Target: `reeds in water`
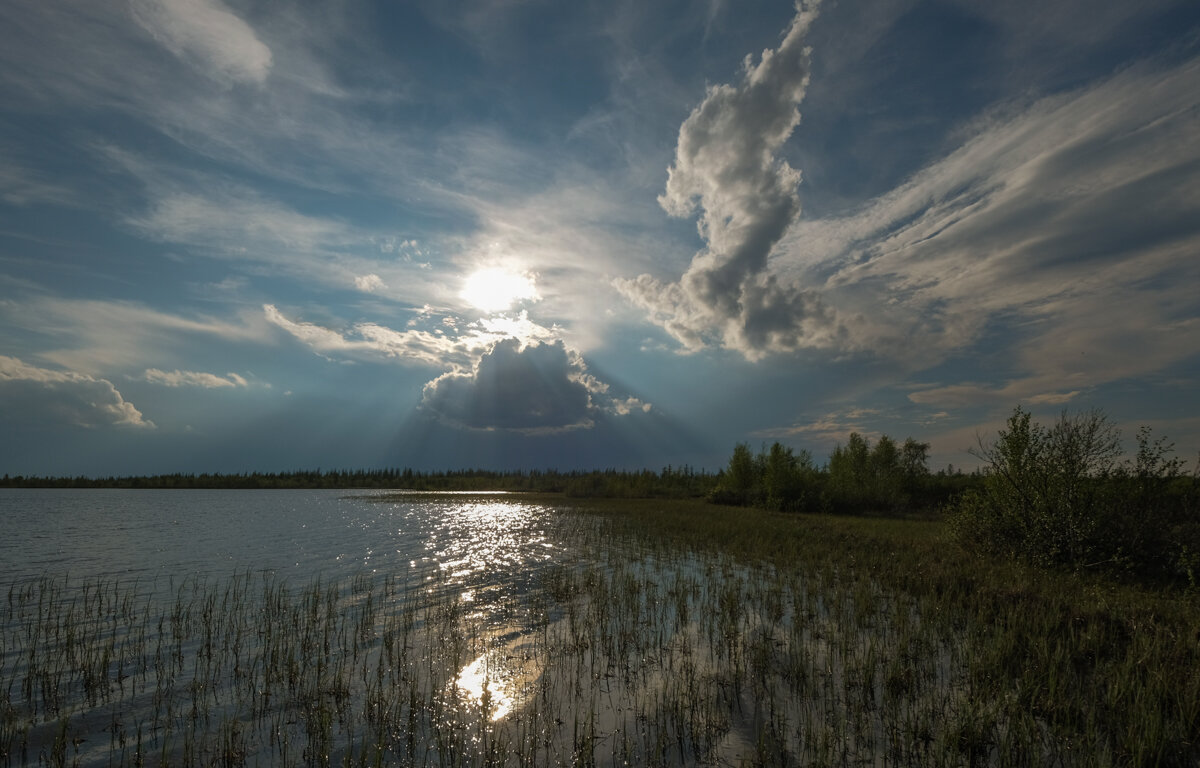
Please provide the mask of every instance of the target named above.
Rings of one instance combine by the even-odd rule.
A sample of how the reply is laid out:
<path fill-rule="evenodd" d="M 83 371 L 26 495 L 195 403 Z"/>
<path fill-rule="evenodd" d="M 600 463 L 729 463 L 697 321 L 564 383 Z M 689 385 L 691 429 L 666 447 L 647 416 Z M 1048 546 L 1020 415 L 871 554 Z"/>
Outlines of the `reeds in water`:
<path fill-rule="evenodd" d="M 723 552 L 686 538 L 644 534 L 650 523 L 627 524 L 563 513 L 576 556 L 547 563 L 518 590 L 497 582 L 467 591 L 403 573 L 292 585 L 270 574 L 237 574 L 223 580 L 186 579 L 163 595 L 160 586 L 113 580 L 77 584 L 53 577 L 9 587 L 0 615 L 0 762 L 4 765 L 411 765 L 444 766 L 656 765 L 1058 765 L 1185 764 L 1196 757 L 1200 686 L 1195 654 L 1160 623 L 1134 634 L 1122 620 L 1062 614 L 1062 603 L 1047 601 L 1038 613 L 1025 598 L 976 600 L 932 571 L 920 582 L 891 572 L 876 543 L 863 549 L 812 527 L 840 557 L 771 555 L 770 535 L 747 548 L 724 537 Z M 1079 692 L 1103 691 L 1108 701 L 1080 701 Z M 1170 686 L 1145 675 L 1174 668 Z"/>

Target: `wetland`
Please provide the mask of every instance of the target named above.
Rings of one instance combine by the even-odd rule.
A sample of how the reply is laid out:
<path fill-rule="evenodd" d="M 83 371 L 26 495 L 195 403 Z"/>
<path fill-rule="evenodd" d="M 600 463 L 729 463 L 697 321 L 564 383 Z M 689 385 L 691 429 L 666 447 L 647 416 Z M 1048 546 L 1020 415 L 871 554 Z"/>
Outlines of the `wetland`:
<path fill-rule="evenodd" d="M 682 500 L 598 500 L 517 494 L 403 494 L 375 491 L 173 491 L 8 489 L 0 493 L 6 531 L 0 563 L 0 764 L 29 765 L 1187 765 L 1196 761 L 1200 696 L 1200 627 L 1194 590 L 1150 587 L 978 557 L 957 546 L 941 521 L 780 513 Z"/>

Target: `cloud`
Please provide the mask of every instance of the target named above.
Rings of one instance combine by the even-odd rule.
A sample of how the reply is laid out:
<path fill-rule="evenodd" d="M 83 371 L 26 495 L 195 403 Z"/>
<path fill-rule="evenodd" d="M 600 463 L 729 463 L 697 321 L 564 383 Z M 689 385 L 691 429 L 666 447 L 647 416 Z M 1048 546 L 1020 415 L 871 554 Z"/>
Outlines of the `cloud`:
<path fill-rule="evenodd" d="M 211 373 L 179 370 L 169 372 L 153 368 L 145 370 L 144 378 L 147 382 L 159 384 L 170 387 L 179 387 L 186 386 L 208 388 L 224 388 L 228 387 L 243 388 L 248 386 L 248 382 L 244 377 L 232 372 L 223 377 Z"/>
<path fill-rule="evenodd" d="M 0 415 L 7 420 L 33 419 L 45 423 L 57 422 L 87 428 L 118 426 L 146 429 L 154 429 L 156 424 L 144 418 L 141 412 L 123 398 L 110 381 L 71 371 L 63 371 L 34 367 L 14 357 L 0 355 L 0 402 L 4 403 Z"/>
<path fill-rule="evenodd" d="M 1051 383 L 1044 381 L 1023 380 L 1010 382 L 1002 386 L 973 383 L 965 383 L 919 390 L 910 393 L 907 398 L 915 403 L 958 409 L 982 405 L 999 405 L 1010 406 L 1018 404 L 1047 405 L 1066 404 L 1080 394 L 1080 390 L 1062 391 L 1041 391 L 1041 387 Z"/>
<path fill-rule="evenodd" d="M 267 321 L 284 330 L 321 355 L 335 354 L 365 358 L 392 358 L 460 370 L 468 369 L 478 354 L 503 339 L 514 338 L 523 343 L 552 338 L 557 329 L 547 328 L 530 321 L 525 311 L 515 316 L 493 316 L 470 323 L 461 331 L 456 331 L 457 323 L 443 324 L 431 331 L 412 327 L 401 332 L 376 323 L 363 322 L 353 325 L 347 334 L 311 323 L 294 321 L 288 318 L 274 305 L 267 304 L 262 307 Z M 432 321 L 432 316 L 423 315 L 423 320 Z"/>
<path fill-rule="evenodd" d="M 700 232 L 707 244 L 676 282 L 654 273 L 614 282 L 621 292 L 689 351 L 720 344 L 751 358 L 808 347 L 880 357 L 911 371 L 928 368 L 986 339 L 1012 355 L 1010 379 L 1037 379 L 1028 395 L 1064 393 L 1177 364 L 1198 352 L 1192 325 L 1199 308 L 1192 288 L 1200 278 L 1200 220 L 1195 215 L 1200 185 L 1200 98 L 1200 61 L 1165 56 L 1135 64 L 1075 90 L 997 104 L 954 132 L 958 145 L 889 192 L 841 214 L 812 220 L 799 216 L 794 171 L 777 158 L 793 126 L 794 98 L 803 95 L 804 58 L 796 52 L 790 78 L 766 76 L 763 65 L 801 50 L 793 36 L 804 24 L 799 13 L 783 43 L 735 85 L 715 86 L 683 125 L 662 206 L 675 216 L 699 213 Z M 767 91 L 779 98 L 752 100 L 756 85 L 783 82 L 796 86 L 795 92 Z"/>
<path fill-rule="evenodd" d="M 473 370 L 466 373 L 447 373 L 428 383 L 424 389 L 422 407 L 438 415 L 442 420 L 471 429 L 512 431 L 528 433 L 544 433 L 592 427 L 593 408 L 588 387 L 580 380 L 584 372 L 578 356 L 573 359 L 561 342 L 534 344 L 522 348 L 516 339 L 508 339 L 497 343 L 479 359 Z"/>
<path fill-rule="evenodd" d="M 593 418 L 602 414 L 617 416 L 651 412 L 653 405 L 627 393 L 613 394 L 609 385 L 590 373 L 581 355 L 558 338 L 562 328 L 547 328 L 531 321 L 525 311 L 515 316 L 492 316 L 473 321 L 460 329 L 454 318 L 448 315 L 434 331 L 411 328 L 400 331 L 374 323 L 357 323 L 344 333 L 311 323 L 290 320 L 273 305 L 263 305 L 266 319 L 324 356 L 373 360 L 392 359 L 440 367 L 449 371 L 425 385 L 423 407 L 453 425 L 477 429 L 503 429 L 521 432 L 551 432 L 592 426 Z M 423 312 L 419 319 L 432 324 L 438 318 Z"/>
<path fill-rule="evenodd" d="M 386 285 L 382 279 L 376 274 L 372 273 L 361 276 L 356 276 L 354 280 L 356 288 L 362 292 L 371 293 L 377 291 L 386 289 Z"/>
<path fill-rule="evenodd" d="M 152 358 L 161 359 L 163 353 L 177 352 L 184 340 L 205 337 L 240 343 L 268 341 L 265 324 L 255 316 L 231 320 L 199 315 L 188 317 L 162 312 L 138 303 L 121 301 L 81 300 L 42 296 L 19 300 L 0 300 L 0 318 L 11 327 L 55 339 L 62 347 L 39 352 L 39 358 L 50 361 L 66 369 L 92 374 L 123 367 L 144 367 Z M 42 289 L 34 284 L 27 291 L 33 293 Z"/>
<path fill-rule="evenodd" d="M 260 84 L 266 80 L 272 65 L 272 51 L 258 38 L 253 29 L 218 0 L 133 0 L 131 7 L 135 20 L 164 47 L 178 58 L 218 81 Z"/>
<path fill-rule="evenodd" d="M 1200 185 L 1200 145 L 1193 139 L 1200 129 L 1200 60 L 1161 68 L 1148 61 L 1088 87 L 982 116 L 961 146 L 896 189 L 844 218 L 799 222 L 780 245 L 779 273 L 816 284 L 845 322 L 845 348 L 868 351 L 920 370 L 986 339 L 1010 355 L 1009 383 L 984 387 L 971 381 L 915 394 L 924 403 L 940 396 L 959 404 L 1027 401 L 1035 397 L 1060 397 L 1104 383 L 1165 370 L 1200 353 L 1195 286 L 1200 279 L 1200 221 L 1195 215 Z"/>
<path fill-rule="evenodd" d="M 767 273 L 768 257 L 801 211 L 796 189 L 801 175 L 778 155 L 801 118 L 797 109 L 809 81 L 809 52 L 803 40 L 816 14 L 816 3 L 800 6 L 778 49 L 764 51 L 757 65 L 747 56 L 740 84 L 713 86 L 680 128 L 674 164 L 669 170 L 665 193 L 657 199 L 671 216 L 688 217 L 699 211 L 698 230 L 707 247 L 695 255 L 679 282 L 666 284 L 648 274 L 616 281 L 616 287 L 690 351 L 717 342 L 754 360 L 769 352 L 830 345 L 836 336 L 835 316 L 817 295 Z"/>
<path fill-rule="evenodd" d="M 860 408 L 852 408 L 842 412 L 830 412 L 812 421 L 794 424 L 790 426 L 760 430 L 753 433 L 755 437 L 770 438 L 783 438 L 799 436 L 809 436 L 818 442 L 831 444 L 848 439 L 849 433 L 856 432 L 869 437 L 874 437 L 880 434 L 863 426 L 863 419 L 875 419 L 882 414 L 878 409 Z"/>
<path fill-rule="evenodd" d="M 177 247 L 181 252 L 229 260 L 255 273 L 265 269 L 340 289 L 350 284 L 367 293 L 388 289 L 389 298 L 414 302 L 448 297 L 451 290 L 426 272 L 428 264 L 415 262 L 410 258 L 380 260 L 377 231 L 337 217 L 305 213 L 258 190 L 202 172 L 176 172 L 158 167 L 146 158 L 111 144 L 96 149 L 110 165 L 134 177 L 144 185 L 148 203 L 141 211 L 121 213 L 122 220 L 140 236 Z"/>

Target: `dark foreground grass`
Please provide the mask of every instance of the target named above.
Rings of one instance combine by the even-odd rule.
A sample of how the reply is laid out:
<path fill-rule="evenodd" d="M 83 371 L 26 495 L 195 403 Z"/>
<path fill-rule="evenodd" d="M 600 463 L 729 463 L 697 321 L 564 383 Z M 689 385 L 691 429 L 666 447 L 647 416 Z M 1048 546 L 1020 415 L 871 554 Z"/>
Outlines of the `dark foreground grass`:
<path fill-rule="evenodd" d="M 966 762 L 1034 764 L 1057 763 L 1140 765 L 1200 765 L 1200 594 L 1196 590 L 1121 583 L 1102 574 L 1057 571 L 968 554 L 952 541 L 944 523 L 936 520 L 784 514 L 687 502 L 609 503 L 599 501 L 576 507 L 612 520 L 615 529 L 647 540 L 724 553 L 748 562 L 766 562 L 783 571 L 797 571 L 850 595 L 903 595 L 912 600 L 924 630 L 964 647 L 966 689 L 959 737 Z M 1007 755 L 996 754 L 997 732 L 1023 722 L 1037 723 L 1038 737 Z"/>

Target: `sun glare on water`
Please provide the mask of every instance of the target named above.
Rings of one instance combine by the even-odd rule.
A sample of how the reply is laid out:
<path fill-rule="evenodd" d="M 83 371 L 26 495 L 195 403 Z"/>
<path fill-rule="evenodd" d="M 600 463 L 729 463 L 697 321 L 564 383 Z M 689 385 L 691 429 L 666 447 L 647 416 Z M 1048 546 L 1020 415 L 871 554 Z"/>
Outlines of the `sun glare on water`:
<path fill-rule="evenodd" d="M 510 309 L 518 301 L 539 299 L 533 276 L 498 268 L 486 268 L 478 270 L 467 277 L 460 296 L 474 307 L 487 312 L 498 312 Z"/>

